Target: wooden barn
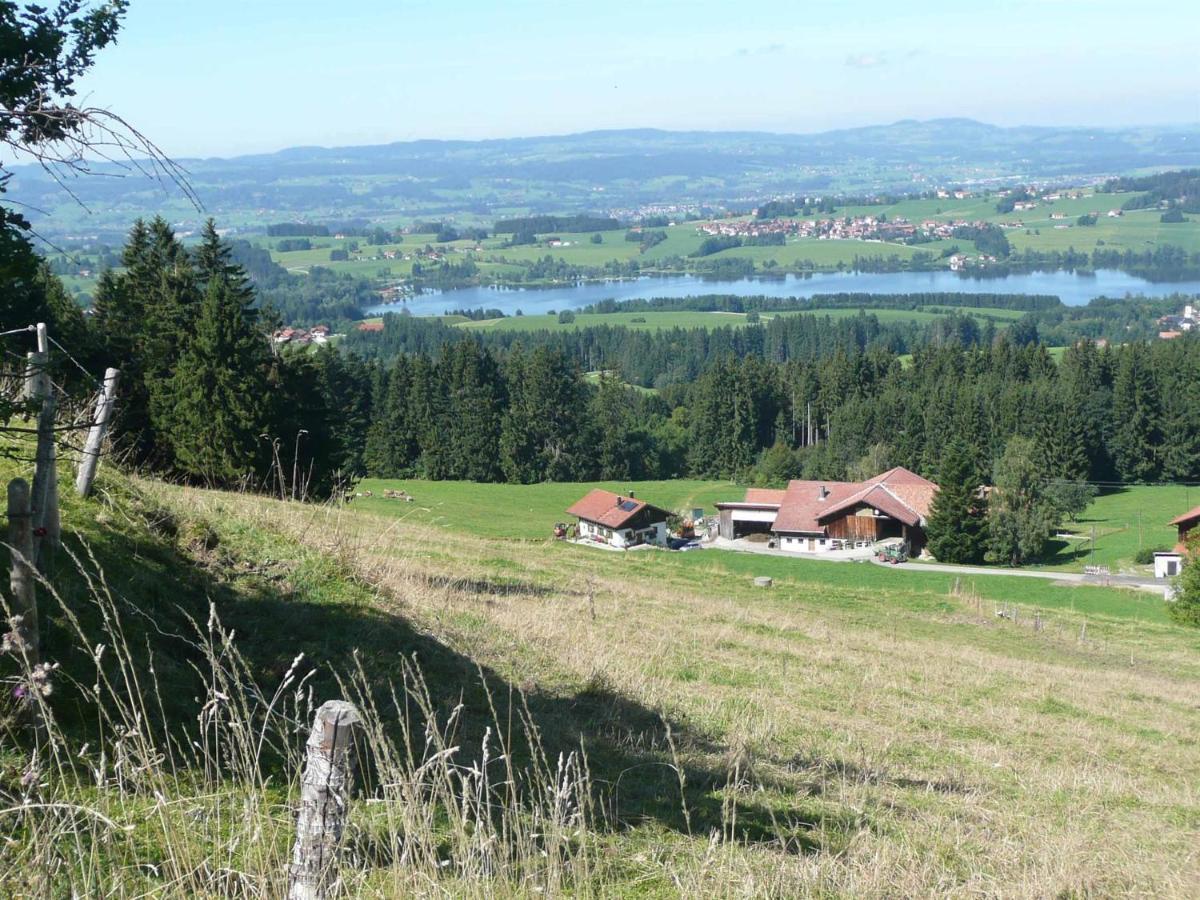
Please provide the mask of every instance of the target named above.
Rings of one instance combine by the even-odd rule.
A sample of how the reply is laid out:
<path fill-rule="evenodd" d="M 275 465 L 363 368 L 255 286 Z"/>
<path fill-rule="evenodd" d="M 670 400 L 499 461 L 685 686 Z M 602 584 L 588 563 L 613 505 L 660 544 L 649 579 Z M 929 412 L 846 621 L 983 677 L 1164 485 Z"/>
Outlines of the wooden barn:
<path fill-rule="evenodd" d="M 1181 553 L 1186 552 L 1186 545 L 1191 533 L 1200 523 L 1200 507 L 1196 507 L 1188 512 L 1176 517 L 1169 523 L 1177 528 L 1178 541 L 1175 550 Z"/>
<path fill-rule="evenodd" d="M 719 503 L 721 536 L 732 539 L 761 530 L 766 516 L 771 516 L 768 531 L 775 536 L 779 549 L 813 553 L 866 548 L 880 541 L 895 538 L 903 540 L 911 554 L 918 554 L 925 546 L 925 524 L 937 485 L 906 469 L 897 467 L 864 482 L 791 481 L 785 491 L 748 490 L 745 501 Z"/>

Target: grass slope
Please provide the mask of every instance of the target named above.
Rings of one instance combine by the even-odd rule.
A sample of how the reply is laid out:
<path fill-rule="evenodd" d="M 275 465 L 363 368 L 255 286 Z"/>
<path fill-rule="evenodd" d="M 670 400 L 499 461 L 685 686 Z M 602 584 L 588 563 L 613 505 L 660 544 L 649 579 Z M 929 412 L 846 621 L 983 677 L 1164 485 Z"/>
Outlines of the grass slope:
<path fill-rule="evenodd" d="M 66 501 L 67 546 L 91 546 L 107 572 L 112 616 L 124 620 L 142 694 L 157 682 L 169 721 L 182 732 L 220 736 L 223 764 L 190 765 L 186 740 L 169 750 L 173 771 L 118 733 L 96 734 L 92 642 L 112 644 L 111 621 L 89 613 L 87 584 L 65 564 L 58 573 L 65 606 L 45 606 L 48 657 L 63 661 L 62 689 L 53 699 L 81 761 L 75 790 L 58 774 L 45 776 L 40 798 L 98 812 L 109 822 L 57 808 L 25 808 L 0 850 L 0 892 L 51 895 L 275 895 L 282 891 L 305 711 L 293 714 L 289 673 L 309 675 L 315 701 L 344 693 L 374 702 L 372 747 L 412 719 L 418 756 L 425 722 L 457 721 L 455 767 L 431 783 L 415 768 L 365 779 L 372 803 L 355 802 L 348 837 L 347 891 L 357 896 L 962 896 L 1196 895 L 1200 878 L 1193 837 L 1200 826 L 1199 634 L 1167 623 L 1120 592 L 981 578 L 956 592 L 944 576 L 903 577 L 891 570 L 718 553 L 607 553 L 544 539 L 579 486 L 463 486 L 405 482 L 418 502 L 358 501 L 347 510 L 127 480 L 106 469 L 95 501 Z M 204 630 L 212 612 L 237 635 L 213 645 L 226 670 L 239 650 L 246 675 L 216 694 L 189 633 L 185 612 Z M 503 786 L 511 757 L 520 814 L 506 819 L 506 787 L 485 814 L 466 822 L 471 772 L 490 770 Z M 514 736 L 512 755 L 481 754 L 482 736 L 516 733 L 523 713 L 536 724 L 551 776 L 534 782 L 523 776 L 538 754 Z M 640 495 L 666 506 L 708 505 L 730 487 L 697 481 L 639 485 Z M 7 809 L 20 804 L 23 759 L 9 722 L 0 745 L 0 785 Z M 553 774 L 559 754 L 584 749 L 594 807 Z M 430 687 L 430 716 L 405 692 L 393 706 L 388 689 L 415 657 Z M 1006 591 L 1026 591 L 1042 617 L 997 618 Z M 241 761 L 240 750 L 266 723 L 270 752 Z M 66 611 L 81 615 L 90 640 L 75 648 Z M 107 704 L 130 694 L 118 684 L 101 691 Z M 753 588 L 751 575 L 776 575 L 769 590 Z M 118 769 L 96 757 L 96 740 L 106 746 Z M 335 680 L 356 670 L 358 687 Z M 555 803 L 570 815 L 545 818 Z"/>
<path fill-rule="evenodd" d="M 1108 491 L 1098 496 L 1076 522 L 1063 523 L 1062 533 L 1074 535 L 1073 539 L 1061 541 L 1047 567 L 1078 571 L 1086 564 L 1107 565 L 1113 571 L 1151 572 L 1151 566 L 1135 566 L 1134 557 L 1139 549 L 1170 550 L 1177 542 L 1177 531 L 1168 521 L 1200 504 L 1200 487 L 1177 485 L 1137 485 Z M 1095 534 L 1094 551 L 1092 543 L 1093 529 Z"/>

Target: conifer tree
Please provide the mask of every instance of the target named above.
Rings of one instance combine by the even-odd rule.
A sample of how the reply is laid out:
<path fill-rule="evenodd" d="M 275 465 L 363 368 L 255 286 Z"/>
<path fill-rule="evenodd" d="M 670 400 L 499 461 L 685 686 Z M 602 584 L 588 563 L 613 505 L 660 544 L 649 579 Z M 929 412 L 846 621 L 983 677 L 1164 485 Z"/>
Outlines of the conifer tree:
<path fill-rule="evenodd" d="M 955 438 L 945 445 L 937 472 L 938 491 L 934 496 L 926 529 L 929 550 L 939 561 L 951 563 L 974 563 L 982 560 L 985 540 L 984 504 L 980 496 L 981 478 L 974 456 L 962 440 Z"/>
<path fill-rule="evenodd" d="M 1111 442 L 1113 458 L 1118 472 L 1122 479 L 1130 481 L 1143 481 L 1152 479 L 1158 475 L 1158 453 L 1160 445 L 1160 408 L 1148 351 L 1141 343 L 1135 343 L 1121 350 L 1114 380 L 1111 412 L 1113 427 Z"/>
<path fill-rule="evenodd" d="M 530 355 L 515 354 L 509 359 L 508 378 L 510 402 L 502 427 L 501 452 L 503 470 L 508 480 L 524 483 L 573 480 L 586 470 L 583 442 L 584 387 L 578 371 L 560 351 L 539 347 Z"/>
<path fill-rule="evenodd" d="M 231 484 L 255 471 L 264 447 L 260 438 L 268 424 L 266 397 L 266 374 L 270 361 L 268 346 L 247 319 L 244 298 L 221 277 L 210 281 L 196 320 L 195 333 L 170 380 L 173 414 L 161 430 L 171 442 L 177 467 L 182 473 L 210 484 Z"/>
<path fill-rule="evenodd" d="M 491 353 L 483 349 L 477 340 L 462 340 L 448 349 L 441 365 L 449 370 L 446 375 L 448 399 L 444 452 L 447 458 L 449 477 L 477 481 L 493 481 L 501 479 L 500 444 L 503 410 L 506 403 L 499 367 Z"/>
<path fill-rule="evenodd" d="M 1056 522 L 1057 512 L 1044 491 L 1045 473 L 1037 468 L 1035 443 L 1027 437 L 1015 436 L 1008 441 L 1003 454 L 995 465 L 993 477 L 994 490 L 989 501 L 988 516 L 988 559 L 1016 567 L 1041 554 Z"/>
<path fill-rule="evenodd" d="M 450 468 L 446 448 L 445 430 L 447 422 L 446 412 L 448 404 L 446 385 L 439 367 L 427 356 L 421 355 L 412 360 L 408 413 L 417 450 L 415 470 L 420 477 L 436 480 L 450 478 Z"/>
<path fill-rule="evenodd" d="M 366 466 L 368 474 L 373 477 L 392 478 L 405 477 L 412 473 L 419 451 L 410 411 L 413 404 L 411 396 L 413 382 L 411 360 L 407 357 L 399 356 L 385 376 L 379 380 L 366 449 Z"/>
<path fill-rule="evenodd" d="M 321 449 L 322 463 L 336 477 L 347 483 L 363 474 L 365 443 L 370 421 L 370 382 L 366 367 L 357 356 L 342 353 L 328 344 L 310 354 L 316 371 L 320 403 L 332 413 L 323 427 L 327 442 Z"/>

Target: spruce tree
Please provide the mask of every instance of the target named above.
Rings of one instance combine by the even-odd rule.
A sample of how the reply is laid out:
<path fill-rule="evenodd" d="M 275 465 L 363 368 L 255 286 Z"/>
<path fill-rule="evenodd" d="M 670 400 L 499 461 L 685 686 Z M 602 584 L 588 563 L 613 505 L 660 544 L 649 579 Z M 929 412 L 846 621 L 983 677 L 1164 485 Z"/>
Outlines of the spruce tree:
<path fill-rule="evenodd" d="M 386 478 L 406 477 L 412 474 L 419 452 L 419 448 L 410 410 L 414 404 L 411 398 L 413 382 L 411 359 L 400 355 L 380 381 L 367 440 L 366 457 L 367 473 L 373 477 Z"/>
<path fill-rule="evenodd" d="M 1113 428 L 1111 440 L 1112 454 L 1118 473 L 1123 480 L 1132 481 L 1153 480 L 1158 474 L 1158 454 L 1160 450 L 1160 411 L 1158 397 L 1148 350 L 1141 343 L 1134 343 L 1120 350 L 1114 382 L 1111 413 Z"/>
<path fill-rule="evenodd" d="M 980 497 L 981 479 L 973 454 L 962 440 L 955 438 L 945 445 L 937 472 L 938 491 L 934 496 L 926 529 L 929 550 L 939 561 L 951 563 L 977 563 L 983 558 L 985 531 L 984 505 Z"/>
<path fill-rule="evenodd" d="M 510 403 L 502 425 L 501 444 L 502 467 L 508 480 L 524 483 L 574 480 L 585 474 L 588 466 L 584 450 L 585 391 L 579 372 L 560 351 L 539 347 L 530 354 L 510 357 L 508 375 Z"/>
<path fill-rule="evenodd" d="M 1057 519 L 1056 510 L 1044 491 L 1045 473 L 1036 466 L 1037 451 L 1034 442 L 1028 438 L 1015 436 L 1008 441 L 1003 454 L 995 466 L 993 476 L 994 489 L 989 501 L 988 516 L 988 558 L 1006 565 L 1019 566 L 1042 553 Z"/>
<path fill-rule="evenodd" d="M 483 349 L 477 340 L 469 339 L 459 342 L 448 349 L 441 365 L 448 370 L 446 374 L 448 403 L 444 450 L 451 478 L 475 481 L 495 481 L 501 479 L 500 440 L 505 399 L 499 367 L 491 353 Z"/>
<path fill-rule="evenodd" d="M 247 320 L 244 298 L 221 277 L 211 281 L 201 303 L 194 334 L 170 382 L 173 413 L 161 429 L 171 443 L 178 471 L 209 484 L 230 484 L 254 472 L 263 452 L 261 437 L 268 424 L 266 397 L 266 374 L 270 361 L 268 345 Z"/>

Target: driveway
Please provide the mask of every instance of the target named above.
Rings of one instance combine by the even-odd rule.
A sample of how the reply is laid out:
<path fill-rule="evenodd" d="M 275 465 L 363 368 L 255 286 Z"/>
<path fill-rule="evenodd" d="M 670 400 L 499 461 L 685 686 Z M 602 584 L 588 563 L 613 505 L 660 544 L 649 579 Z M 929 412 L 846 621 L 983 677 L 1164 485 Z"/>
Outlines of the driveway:
<path fill-rule="evenodd" d="M 816 553 L 804 553 L 767 547 L 765 543 L 718 538 L 702 541 L 700 546 L 705 548 L 826 562 L 841 562 L 869 560 L 874 564 L 890 570 L 915 572 L 922 571 L 971 576 L 1000 576 L 1034 578 L 1062 583 L 1125 588 L 1150 592 L 1165 596 L 1168 586 L 1166 582 L 1126 575 L 1086 575 L 1080 573 L 978 566 L 964 566 L 912 561 L 895 565 L 878 561 L 872 552 L 863 550 Z"/>
<path fill-rule="evenodd" d="M 958 575 L 1007 576 L 1034 578 L 1068 583 L 1136 589 L 1165 595 L 1167 582 L 1127 575 L 1087 575 L 1078 573 L 1045 571 L 997 567 L 965 566 L 918 562 L 911 562 L 893 566 L 875 561 L 879 565 L 889 568 L 913 571 L 934 571 Z"/>

